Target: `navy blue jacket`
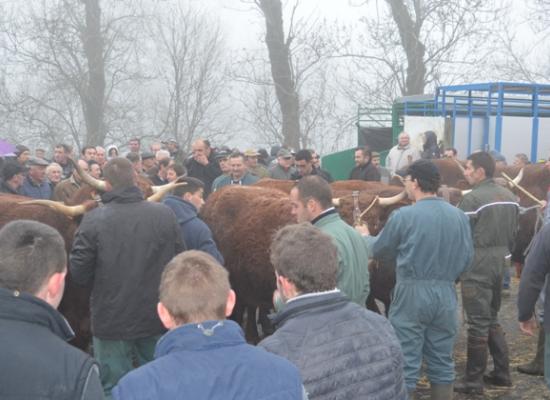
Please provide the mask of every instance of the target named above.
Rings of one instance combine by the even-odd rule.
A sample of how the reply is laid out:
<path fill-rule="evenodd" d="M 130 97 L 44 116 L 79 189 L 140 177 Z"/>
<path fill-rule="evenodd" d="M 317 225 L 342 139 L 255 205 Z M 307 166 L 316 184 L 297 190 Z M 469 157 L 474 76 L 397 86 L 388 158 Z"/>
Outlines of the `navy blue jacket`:
<path fill-rule="evenodd" d="M 40 184 L 38 185 L 32 181 L 30 177 L 27 176 L 24 180 L 20 190 L 21 195 L 33 198 L 34 199 L 43 199 L 47 200 L 51 199 L 52 195 L 52 190 L 47 180 L 45 180 Z"/>
<path fill-rule="evenodd" d="M 301 400 L 303 395 L 302 383 L 297 368 L 288 361 L 246 343 L 241 328 L 234 321 L 206 321 L 201 324 L 187 324 L 170 331 L 161 338 L 157 344 L 154 361 L 125 375 L 112 392 L 114 399 L 123 400 L 129 399 L 134 400 L 144 399 L 167 400 L 189 399 L 198 400 Z"/>
<path fill-rule="evenodd" d="M 167 195 L 164 200 L 163 203 L 174 211 L 181 230 L 182 237 L 188 250 L 198 250 L 203 251 L 211 255 L 223 266 L 224 260 L 213 239 L 211 229 L 198 217 L 196 207 L 192 204 L 179 197 L 172 195 Z"/>

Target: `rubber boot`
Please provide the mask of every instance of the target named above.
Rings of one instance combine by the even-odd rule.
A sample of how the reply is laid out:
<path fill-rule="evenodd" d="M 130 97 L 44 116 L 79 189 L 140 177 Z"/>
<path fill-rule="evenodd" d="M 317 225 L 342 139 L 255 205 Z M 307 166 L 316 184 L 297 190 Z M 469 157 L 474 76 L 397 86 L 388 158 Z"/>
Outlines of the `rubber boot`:
<path fill-rule="evenodd" d="M 490 328 L 488 341 L 489 351 L 493 359 L 494 365 L 494 370 L 484 377 L 485 382 L 495 386 L 511 387 L 512 383 L 509 368 L 509 353 L 504 332 L 501 326 L 497 324 L 497 326 Z"/>
<path fill-rule="evenodd" d="M 545 333 L 541 326 L 539 331 L 536 354 L 534 360 L 529 363 L 522 365 L 518 366 L 517 370 L 522 373 L 531 375 L 544 376 L 544 355 Z"/>
<path fill-rule="evenodd" d="M 483 382 L 483 374 L 485 371 L 487 363 L 488 351 L 487 345 L 488 341 L 488 337 L 476 337 L 468 336 L 466 373 L 462 380 L 458 381 L 454 386 L 454 392 L 473 394 L 483 394 L 484 387 Z"/>
<path fill-rule="evenodd" d="M 449 384 L 431 384 L 430 393 L 430 400 L 452 400 L 453 396 L 453 383 Z"/>

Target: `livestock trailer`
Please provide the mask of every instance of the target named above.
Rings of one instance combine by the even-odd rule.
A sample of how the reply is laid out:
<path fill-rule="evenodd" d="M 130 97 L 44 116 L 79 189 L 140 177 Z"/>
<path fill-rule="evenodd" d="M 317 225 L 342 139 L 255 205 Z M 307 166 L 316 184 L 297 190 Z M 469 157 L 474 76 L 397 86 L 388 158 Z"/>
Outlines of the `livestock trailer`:
<path fill-rule="evenodd" d="M 550 151 L 550 84 L 499 82 L 491 82 L 437 87 L 435 96 L 414 96 L 398 99 L 393 105 L 393 136 L 395 144 L 398 133 L 404 129 L 410 134 L 413 145 L 421 148 L 423 131 L 430 130 L 436 132 L 440 141 L 447 147 L 455 147 L 458 151 L 459 157 L 464 158 L 476 150 L 496 150 L 511 161 L 516 153 L 526 153 L 532 162 L 547 158 Z"/>

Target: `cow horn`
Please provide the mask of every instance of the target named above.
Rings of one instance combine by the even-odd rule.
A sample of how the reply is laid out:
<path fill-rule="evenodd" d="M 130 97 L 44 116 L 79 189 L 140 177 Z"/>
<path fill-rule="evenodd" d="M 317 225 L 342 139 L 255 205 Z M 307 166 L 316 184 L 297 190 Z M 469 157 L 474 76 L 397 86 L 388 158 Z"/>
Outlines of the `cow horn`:
<path fill-rule="evenodd" d="M 172 190 L 177 187 L 184 186 L 188 184 L 185 182 L 178 183 L 177 180 L 164 185 L 159 186 L 155 186 L 156 190 L 152 190 L 155 192 L 152 195 L 147 198 L 147 201 L 154 202 L 160 202 L 165 195 Z"/>
<path fill-rule="evenodd" d="M 406 195 L 406 191 L 403 191 L 398 194 L 394 196 L 388 198 L 384 198 L 380 197 L 378 201 L 378 204 L 382 206 L 389 206 L 395 204 L 404 199 Z"/>
<path fill-rule="evenodd" d="M 340 198 L 333 198 L 332 203 L 334 207 L 339 207 L 340 205 Z"/>
<path fill-rule="evenodd" d="M 76 170 L 81 178 L 83 182 L 88 184 L 94 188 L 103 192 L 107 192 L 107 185 L 105 181 L 99 180 L 93 177 L 82 169 L 78 163 L 69 157 L 68 159 Z"/>
<path fill-rule="evenodd" d="M 26 201 L 18 204 L 27 205 L 42 205 L 50 207 L 56 210 L 69 217 L 74 217 L 82 215 L 86 212 L 86 206 L 83 204 L 75 206 L 68 206 L 61 202 L 54 201 L 50 200 L 46 200 L 42 199 L 40 200 L 36 200 Z"/>
<path fill-rule="evenodd" d="M 167 184 L 161 185 L 151 186 L 151 189 L 153 193 L 156 193 L 165 189 L 163 188 L 167 186 L 167 185 L 173 185 L 174 182 L 181 182 L 180 179 L 186 177 L 182 175 L 183 176 L 178 176 L 174 181 Z M 170 186 L 171 190 L 173 188 Z"/>
<path fill-rule="evenodd" d="M 463 190 L 461 191 L 462 195 L 463 196 L 471 192 L 472 190 L 473 189 L 469 189 L 467 190 Z"/>
<path fill-rule="evenodd" d="M 512 187 L 517 186 L 520 184 L 520 183 L 523 177 L 524 169 L 522 168 L 519 172 L 516 177 L 511 180 L 513 181 L 508 184 Z"/>

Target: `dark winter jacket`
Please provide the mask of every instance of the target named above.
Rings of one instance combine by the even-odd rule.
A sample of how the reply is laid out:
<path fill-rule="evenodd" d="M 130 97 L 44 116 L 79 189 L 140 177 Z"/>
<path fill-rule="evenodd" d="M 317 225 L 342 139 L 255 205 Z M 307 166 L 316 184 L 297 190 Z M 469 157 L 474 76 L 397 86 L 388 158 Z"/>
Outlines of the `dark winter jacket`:
<path fill-rule="evenodd" d="M 183 325 L 169 332 L 161 338 L 157 344 L 154 361 L 131 372 L 122 378 L 113 391 L 114 398 L 118 400 L 137 400 L 141 399 L 170 400 L 186 399 L 205 400 L 301 400 L 303 392 L 299 373 L 295 366 L 286 360 L 246 343 L 241 329 L 234 321 L 206 321 L 200 324 L 189 324 Z"/>
<path fill-rule="evenodd" d="M 533 244 L 527 256 L 525 264 L 521 276 L 517 302 L 518 306 L 518 319 L 523 322 L 529 320 L 534 314 L 535 305 L 542 289 L 545 293 L 544 310 L 544 316 L 550 316 L 550 285 L 545 285 L 545 281 L 550 271 L 550 224 L 546 224 L 537 234 L 534 239 Z M 550 318 L 546 317 L 544 320 L 544 330 L 546 333 L 550 332 Z"/>
<path fill-rule="evenodd" d="M 19 193 L 12 188 L 9 184 L 2 180 L 0 180 L 0 193 L 19 195 L 21 194 Z"/>
<path fill-rule="evenodd" d="M 144 201 L 140 190 L 136 186 L 105 193 L 101 198 L 105 205 L 86 213 L 76 234 L 70 255 L 70 271 L 75 282 L 82 285 L 92 285 L 91 307 L 92 331 L 95 337 L 108 340 L 129 340 L 149 337 L 163 333 L 164 329 L 157 315 L 158 290 L 161 274 L 165 266 L 175 255 L 184 250 L 179 228 L 174 213 L 165 205 Z"/>
<path fill-rule="evenodd" d="M 50 186 L 47 180 L 45 180 L 39 184 L 35 183 L 31 178 L 27 176 L 24 180 L 20 190 L 21 195 L 33 198 L 34 199 L 41 199 L 50 200 L 52 197 L 52 191 Z"/>
<path fill-rule="evenodd" d="M 173 210 L 176 216 L 181 232 L 182 237 L 188 250 L 201 250 L 211 255 L 223 266 L 224 260 L 213 239 L 211 229 L 198 217 L 196 207 L 192 204 L 179 197 L 173 195 L 165 196 L 163 203 Z"/>
<path fill-rule="evenodd" d="M 271 352 L 286 358 L 299 368 L 309 399 L 352 399 L 403 400 L 407 399 L 403 370 L 403 358 L 400 345 L 388 320 L 353 303 L 338 291 L 304 295 L 287 302 L 283 308 L 273 319 L 276 329 L 274 334 L 260 342 L 259 346 Z"/>
<path fill-rule="evenodd" d="M 322 169 L 314 167 L 312 167 L 312 171 L 310 175 L 317 175 L 321 177 L 330 183 L 334 180 L 333 179 L 329 172 L 326 171 Z M 302 178 L 302 175 L 297 171 L 292 174 L 291 179 L 292 180 L 298 180 Z"/>
<path fill-rule="evenodd" d="M 98 400 L 104 398 L 99 376 L 98 366 L 91 357 L 67 343 L 74 335 L 67 322 L 58 311 L 42 300 L 28 294 L 0 288 L 0 399 L 86 400 Z"/>
<path fill-rule="evenodd" d="M 215 158 L 213 152 L 209 158 L 209 162 L 206 166 L 199 163 L 193 158 L 188 161 L 185 166 L 187 170 L 187 175 L 198 179 L 202 181 L 205 185 L 204 190 L 204 194 L 205 198 L 211 193 L 213 181 L 222 173 L 218 163 Z"/>
<path fill-rule="evenodd" d="M 381 175 L 377 168 L 370 161 L 363 165 L 358 166 L 354 167 L 350 174 L 349 179 L 353 180 L 376 181 L 380 181 Z"/>

